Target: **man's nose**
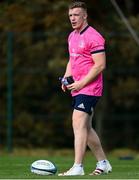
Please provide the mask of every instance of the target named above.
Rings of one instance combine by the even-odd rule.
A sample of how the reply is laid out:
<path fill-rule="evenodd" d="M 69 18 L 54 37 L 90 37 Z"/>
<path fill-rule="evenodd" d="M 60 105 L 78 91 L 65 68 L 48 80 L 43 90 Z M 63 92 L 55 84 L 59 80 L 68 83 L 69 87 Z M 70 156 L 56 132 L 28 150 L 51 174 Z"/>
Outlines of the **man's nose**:
<path fill-rule="evenodd" d="M 75 16 L 72 16 L 71 19 L 71 21 L 74 21 L 75 20 Z"/>

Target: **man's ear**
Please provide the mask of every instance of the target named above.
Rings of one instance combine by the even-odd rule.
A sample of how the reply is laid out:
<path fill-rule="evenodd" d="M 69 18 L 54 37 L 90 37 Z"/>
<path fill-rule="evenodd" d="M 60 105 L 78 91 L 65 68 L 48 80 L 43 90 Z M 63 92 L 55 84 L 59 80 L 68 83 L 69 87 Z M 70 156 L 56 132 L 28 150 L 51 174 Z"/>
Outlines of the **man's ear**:
<path fill-rule="evenodd" d="M 85 21 L 87 18 L 87 14 L 85 13 L 83 18 L 84 18 Z"/>

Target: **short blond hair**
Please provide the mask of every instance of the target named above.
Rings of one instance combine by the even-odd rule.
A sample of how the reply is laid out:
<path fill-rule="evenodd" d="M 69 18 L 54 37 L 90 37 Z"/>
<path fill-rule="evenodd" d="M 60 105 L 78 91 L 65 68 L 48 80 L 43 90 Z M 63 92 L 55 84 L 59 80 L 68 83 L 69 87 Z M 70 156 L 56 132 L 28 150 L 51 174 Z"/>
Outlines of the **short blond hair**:
<path fill-rule="evenodd" d="M 85 2 L 79 1 L 75 1 L 73 2 L 69 5 L 69 9 L 80 8 L 84 9 L 87 13 L 87 7 Z"/>

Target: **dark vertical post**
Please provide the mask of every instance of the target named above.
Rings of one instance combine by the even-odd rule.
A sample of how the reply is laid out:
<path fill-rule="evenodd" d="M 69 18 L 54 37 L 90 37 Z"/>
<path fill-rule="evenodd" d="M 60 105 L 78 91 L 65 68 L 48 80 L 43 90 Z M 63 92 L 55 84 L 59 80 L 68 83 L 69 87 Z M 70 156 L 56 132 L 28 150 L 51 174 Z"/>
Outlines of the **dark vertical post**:
<path fill-rule="evenodd" d="M 11 152 L 12 150 L 12 132 L 13 116 L 13 34 L 12 32 L 8 32 L 7 37 L 7 148 L 8 152 Z"/>

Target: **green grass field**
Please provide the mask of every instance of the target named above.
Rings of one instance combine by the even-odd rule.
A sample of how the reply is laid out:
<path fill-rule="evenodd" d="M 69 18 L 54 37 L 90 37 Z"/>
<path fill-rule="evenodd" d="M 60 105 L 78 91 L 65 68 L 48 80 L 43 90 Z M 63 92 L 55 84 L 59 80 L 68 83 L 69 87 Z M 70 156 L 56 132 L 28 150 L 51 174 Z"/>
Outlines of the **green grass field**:
<path fill-rule="evenodd" d="M 84 164 L 85 171 L 86 175 L 84 176 L 62 177 L 58 177 L 57 174 L 58 172 L 62 172 L 70 168 L 73 162 L 73 154 L 68 152 L 58 153 L 59 152 L 55 153 L 54 151 L 44 154 L 46 153 L 39 152 L 34 154 L 30 153 L 23 153 L 19 151 L 18 153 L 14 154 L 9 154 L 3 153 L 5 154 L 0 154 L 0 179 L 139 179 L 139 161 L 138 157 L 136 157 L 132 160 L 121 160 L 117 157 L 112 155 L 109 155 L 108 157 L 113 167 L 113 172 L 107 175 L 95 176 L 89 176 L 90 171 L 94 169 L 96 161 L 92 157 L 90 153 L 87 153 L 85 157 Z M 44 176 L 36 175 L 30 172 L 30 166 L 33 161 L 37 160 L 39 159 L 44 159 L 49 160 L 55 163 L 59 171 L 55 174 L 57 175 L 48 176 Z"/>

